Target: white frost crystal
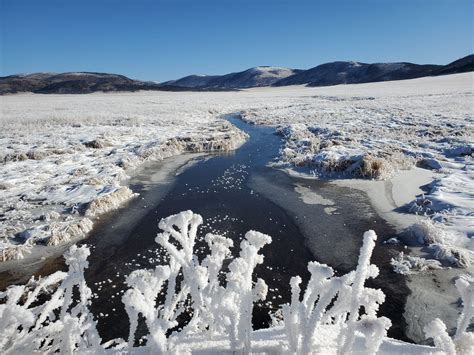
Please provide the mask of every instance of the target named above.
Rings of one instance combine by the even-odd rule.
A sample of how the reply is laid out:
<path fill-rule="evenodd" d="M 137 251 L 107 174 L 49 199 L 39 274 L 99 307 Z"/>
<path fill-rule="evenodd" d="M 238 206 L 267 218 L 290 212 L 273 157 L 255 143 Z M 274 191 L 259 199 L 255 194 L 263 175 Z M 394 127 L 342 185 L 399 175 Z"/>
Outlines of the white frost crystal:
<path fill-rule="evenodd" d="M 440 319 L 435 320 L 425 328 L 427 336 L 433 338 L 436 347 L 409 344 L 387 338 L 386 333 L 391 324 L 386 317 L 377 317 L 377 312 L 385 297 L 382 291 L 365 287 L 365 280 L 378 276 L 378 268 L 369 262 L 377 235 L 372 231 L 366 232 L 356 270 L 341 276 L 335 276 L 332 267 L 312 261 L 307 265 L 311 276 L 305 291 L 300 288 L 302 279 L 298 276 L 291 278 L 291 302 L 278 311 L 283 321 L 267 329 L 253 330 L 251 320 L 254 302 L 265 299 L 268 289 L 263 279 L 253 280 L 254 268 L 264 260 L 259 250 L 271 242 L 270 236 L 254 231 L 248 232 L 241 243 L 239 256 L 231 261 L 223 283 L 219 279 L 225 259 L 231 256 L 232 240 L 218 235 L 208 233 L 204 239 L 210 251 L 200 263 L 194 248 L 203 219 L 189 210 L 161 220 L 159 226 L 163 231 L 155 239 L 166 251 L 169 257 L 169 265 L 158 265 L 152 270 L 135 270 L 126 278 L 129 288 L 121 298 L 131 323 L 128 341 L 116 339 L 102 344 L 90 308 L 92 294 L 84 279 L 84 271 L 88 264 L 89 248 L 73 246 L 65 256 L 70 271 L 55 273 L 39 280 L 31 279 L 27 285 L 10 287 L 0 295 L 0 350 L 1 354 L 50 353 L 71 353 L 90 354 L 113 353 L 155 353 L 168 354 L 217 353 L 347 354 L 354 353 L 419 354 L 462 354 L 473 353 L 474 337 L 467 330 L 474 313 L 474 291 L 472 279 L 466 275 L 455 281 L 464 305 L 454 340 L 447 334 L 445 325 Z M 145 321 L 147 326 L 146 345 L 135 347 L 135 338 L 139 316 Z M 191 319 L 180 329 L 176 328 L 178 315 L 191 311 Z M 165 291 L 163 302 L 157 304 L 157 296 Z"/>

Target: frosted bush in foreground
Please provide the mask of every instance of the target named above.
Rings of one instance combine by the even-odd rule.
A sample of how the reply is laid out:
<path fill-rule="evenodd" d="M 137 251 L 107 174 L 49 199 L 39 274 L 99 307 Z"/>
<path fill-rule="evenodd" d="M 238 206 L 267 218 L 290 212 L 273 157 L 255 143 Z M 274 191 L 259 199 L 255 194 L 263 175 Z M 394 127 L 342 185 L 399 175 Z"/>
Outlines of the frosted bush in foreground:
<path fill-rule="evenodd" d="M 83 353 L 89 352 L 96 353 L 98 349 L 102 349 L 100 344 L 101 340 L 96 329 L 96 324 L 88 308 L 92 293 L 86 284 L 84 277 L 84 270 L 88 265 L 87 258 L 90 254 L 89 248 L 85 247 L 80 248 L 73 246 L 65 255 L 66 263 L 69 267 L 68 273 L 62 272 L 57 272 L 45 278 L 37 280 L 32 279 L 26 286 L 11 286 L 4 292 L 0 293 L 0 299 L 6 299 L 6 303 L 0 306 L 0 353 L 24 354 L 32 352 L 52 352 L 68 353 L 75 351 Z M 43 303 L 38 300 L 45 294 L 49 295 L 49 300 Z M 80 297 L 72 297 L 75 291 Z"/>
<path fill-rule="evenodd" d="M 372 230 L 364 234 L 364 242 L 356 271 L 352 272 L 341 277 L 335 277 L 333 269 L 329 266 L 314 262 L 309 263 L 308 268 L 311 274 L 311 278 L 300 302 L 300 277 L 292 277 L 291 282 L 292 297 L 291 304 L 283 306 L 284 323 L 291 352 L 307 354 L 314 352 L 323 353 L 329 351 L 319 348 L 327 344 L 317 344 L 318 339 L 316 335 L 322 326 L 331 326 L 336 335 L 337 343 L 332 345 L 341 353 L 346 354 L 353 348 L 356 331 L 361 332 L 366 339 L 362 350 L 374 354 L 378 349 L 391 324 L 390 320 L 384 317 L 378 319 L 376 315 L 379 305 L 384 302 L 385 296 L 382 291 L 364 287 L 365 279 L 378 276 L 378 268 L 370 263 L 370 256 L 375 245 L 376 235 Z M 360 317 L 359 311 L 362 305 L 366 313 Z"/>
<path fill-rule="evenodd" d="M 298 275 L 291 279 L 291 302 L 278 311 L 282 316 L 281 320 L 268 329 L 253 330 L 251 320 L 254 303 L 266 298 L 267 286 L 262 279 L 253 280 L 254 268 L 264 260 L 259 251 L 272 240 L 269 236 L 255 231 L 248 232 L 241 243 L 239 256 L 231 261 L 223 279 L 223 263 L 231 254 L 232 240 L 218 235 L 206 234 L 205 239 L 210 252 L 200 261 L 195 253 L 195 246 L 199 225 L 203 222 L 200 215 L 186 211 L 161 220 L 159 226 L 163 231 L 155 239 L 167 252 L 169 260 L 168 265 L 159 265 L 153 270 L 136 270 L 127 277 L 126 282 L 129 287 L 122 299 L 130 321 L 129 340 L 117 339 L 102 344 L 93 317 L 90 312 L 91 290 L 87 287 L 84 276 L 89 250 L 84 246 L 80 248 L 73 246 L 65 256 L 69 269 L 68 273 L 58 272 L 38 280 L 32 279 L 26 286 L 12 286 L 0 294 L 4 303 L 0 305 L 0 353 L 5 354 L 21 354 L 34 352 L 53 353 L 173 353 L 177 354 L 234 352 L 241 353 L 336 354 L 360 353 L 371 354 L 379 351 L 383 353 L 468 353 L 473 349 L 474 339 L 466 330 L 474 315 L 474 281 L 466 276 L 456 281 L 464 306 L 454 338 L 450 338 L 442 321 L 437 319 L 426 327 L 426 334 L 434 340 L 436 347 L 409 344 L 387 338 L 386 333 L 391 324 L 386 317 L 377 317 L 378 307 L 386 299 L 382 291 L 365 287 L 365 280 L 378 276 L 378 268 L 369 262 L 377 237 L 373 231 L 365 232 L 357 269 L 343 276 L 335 276 L 332 268 L 317 262 L 309 262 L 310 279 L 305 290 L 300 289 L 301 279 Z M 146 346 L 135 347 L 137 326 L 140 318 L 147 324 Z M 179 316 L 187 313 L 189 321 L 179 323 Z"/>
<path fill-rule="evenodd" d="M 137 270 L 127 278 L 127 282 L 132 288 L 125 293 L 123 300 L 132 325 L 130 331 L 129 348 L 134 345 L 138 315 L 141 314 L 145 319 L 150 332 L 147 343 L 151 351 L 165 352 L 171 350 L 174 344 L 179 344 L 183 337 L 196 334 L 207 334 L 210 339 L 217 334 L 228 334 L 232 348 L 250 350 L 250 332 L 252 328 L 251 320 L 254 301 L 266 298 L 267 287 L 264 281 L 260 279 L 252 286 L 252 274 L 256 265 L 263 262 L 263 256 L 258 254 L 259 249 L 272 241 L 269 236 L 253 231 L 248 232 L 241 244 L 240 256 L 229 265 L 229 271 L 226 275 L 227 287 L 221 286 L 218 278 L 224 259 L 230 254 L 231 240 L 220 236 L 209 234 L 205 238 L 211 252 L 201 263 L 193 252 L 198 225 L 202 224 L 201 216 L 188 211 L 162 219 L 158 226 L 165 232 L 158 235 L 156 242 L 165 248 L 169 256 L 169 266 L 158 266 L 154 271 L 146 270 Z M 192 316 L 188 324 L 179 332 L 175 332 L 167 339 L 166 332 L 177 325 L 177 318 L 184 312 L 192 308 Z M 155 308 L 155 300 L 163 285 L 164 281 L 168 282 L 165 303 Z M 183 278 L 178 291 L 177 285 L 179 272 Z M 170 238 L 174 239 L 175 243 L 170 242 Z"/>

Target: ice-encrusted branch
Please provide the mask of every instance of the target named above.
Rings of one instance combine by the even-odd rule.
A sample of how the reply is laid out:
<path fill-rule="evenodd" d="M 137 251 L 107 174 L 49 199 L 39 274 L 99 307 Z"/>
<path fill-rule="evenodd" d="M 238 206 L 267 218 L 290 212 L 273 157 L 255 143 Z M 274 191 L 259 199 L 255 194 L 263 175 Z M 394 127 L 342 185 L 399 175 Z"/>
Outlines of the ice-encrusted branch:
<path fill-rule="evenodd" d="M 332 268 L 317 262 L 312 262 L 307 265 L 311 276 L 305 291 L 302 296 L 300 286 L 301 278 L 297 276 L 291 279 L 291 304 L 283 306 L 283 317 L 285 330 L 291 352 L 300 354 L 308 354 L 318 351 L 317 335 L 323 327 L 332 326 L 335 333 L 339 333 L 340 353 L 346 353 L 352 347 L 356 331 L 364 333 L 366 342 L 365 349 L 370 352 L 376 352 L 391 323 L 387 318 L 377 318 L 376 314 L 379 306 L 385 300 L 382 291 L 364 287 L 365 280 L 378 275 L 378 268 L 370 263 L 370 256 L 375 245 L 376 235 L 372 230 L 364 234 L 364 241 L 356 271 L 337 278 Z M 367 313 L 361 317 L 358 312 L 362 305 Z"/>
<path fill-rule="evenodd" d="M 456 350 L 455 345 L 450 337 L 447 332 L 446 326 L 441 320 L 437 318 L 427 325 L 424 329 L 425 333 L 428 338 L 433 338 L 435 345 L 440 349 L 447 355 L 456 355 Z"/>
<path fill-rule="evenodd" d="M 55 353 L 89 352 L 100 353 L 104 350 L 100 344 L 100 340 L 93 317 L 88 308 L 92 294 L 84 279 L 84 270 L 88 265 L 87 258 L 90 253 L 89 248 L 73 246 L 65 255 L 66 263 L 69 267 L 69 273 L 58 272 L 39 280 L 31 279 L 27 285 L 10 287 L 4 292 L 0 293 L 0 299 L 6 299 L 6 303 L 0 306 L 0 352 L 4 354 L 12 354 L 38 352 Z M 48 301 L 37 305 L 40 295 L 48 296 Z M 73 298 L 74 290 L 77 290 L 78 297 Z"/>
<path fill-rule="evenodd" d="M 242 353 L 259 352 L 286 352 L 299 354 L 326 353 L 376 353 L 384 342 L 384 351 L 390 352 L 390 339 L 385 336 L 391 321 L 384 317 L 377 317 L 377 312 L 385 297 L 382 291 L 365 287 L 365 279 L 377 277 L 378 269 L 369 262 L 377 238 L 373 231 L 366 232 L 356 270 L 341 276 L 335 276 L 332 267 L 316 262 L 307 264 L 311 277 L 305 289 L 301 288 L 302 279 L 298 275 L 291 279 L 291 302 L 281 308 L 283 323 L 264 332 L 252 330 L 252 310 L 256 301 L 265 299 L 268 288 L 263 279 L 254 279 L 254 268 L 264 261 L 259 251 L 272 240 L 269 236 L 255 231 L 248 232 L 241 243 L 239 256 L 231 261 L 225 274 L 223 267 L 233 245 L 230 239 L 214 234 L 207 234 L 204 239 L 210 251 L 201 261 L 195 253 L 199 226 L 202 222 L 202 216 L 186 211 L 162 220 L 159 225 L 163 231 L 155 239 L 165 250 L 169 258 L 169 265 L 159 265 L 151 270 L 136 270 L 127 277 L 126 282 L 129 287 L 122 299 L 130 321 L 128 342 L 118 338 L 102 344 L 90 309 L 91 291 L 87 286 L 84 277 L 89 248 L 73 246 L 65 256 L 69 269 L 68 273 L 58 272 L 38 280 L 32 279 L 27 285 L 10 287 L 0 295 L 0 350 L 2 354 L 46 352 L 98 354 L 103 353 L 189 353 L 205 350 Z M 425 328 L 427 336 L 433 338 L 436 346 L 427 350 L 449 354 L 473 352 L 474 336 L 467 329 L 472 319 L 474 293 L 472 279 L 466 276 L 455 281 L 464 305 L 455 337 L 450 339 L 443 321 L 435 320 Z M 146 322 L 146 345 L 137 349 L 138 320 Z M 186 323 L 177 319 L 184 313 L 191 317 Z M 406 344 L 412 353 L 419 346 Z M 44 297 L 48 299 L 43 303 L 38 300 Z"/>
<path fill-rule="evenodd" d="M 455 285 L 458 291 L 461 296 L 463 305 L 463 310 L 458 320 L 456 333 L 455 338 L 457 339 L 461 338 L 462 334 L 465 333 L 471 321 L 474 317 L 474 279 L 466 275 L 461 277 L 455 281 Z"/>

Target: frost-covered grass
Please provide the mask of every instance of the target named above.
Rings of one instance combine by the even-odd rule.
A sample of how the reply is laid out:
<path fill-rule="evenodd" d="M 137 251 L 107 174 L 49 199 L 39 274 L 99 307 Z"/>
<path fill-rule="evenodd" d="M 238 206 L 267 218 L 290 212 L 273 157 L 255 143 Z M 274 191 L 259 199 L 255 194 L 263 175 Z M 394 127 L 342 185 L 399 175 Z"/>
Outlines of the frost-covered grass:
<path fill-rule="evenodd" d="M 188 151 L 198 151 L 233 150 L 245 141 L 245 135 L 223 120 L 205 103 L 200 103 L 194 100 L 189 104 L 182 96 L 156 97 L 145 94 L 126 94 L 71 96 L 14 95 L 1 98 L 2 114 L 0 120 L 2 130 L 0 134 L 0 261 L 21 258 L 36 244 L 56 245 L 84 237 L 92 228 L 93 218 L 118 207 L 124 202 L 135 196 L 124 182 L 128 174 L 141 164 L 149 160 L 158 160 Z"/>
<path fill-rule="evenodd" d="M 229 260 L 232 239 L 209 233 L 205 237 L 210 253 L 199 258 L 195 253 L 194 246 L 199 227 L 203 222 L 200 215 L 186 211 L 161 220 L 159 226 L 162 230 L 155 240 L 166 250 L 169 257 L 169 265 L 157 265 L 153 270 L 135 270 L 127 278 L 128 289 L 122 298 L 130 323 L 129 339 L 115 339 L 103 344 L 96 328 L 96 321 L 89 310 L 93 295 L 84 278 L 89 248 L 73 246 L 65 256 L 70 271 L 55 273 L 42 279 L 32 279 L 26 286 L 12 286 L 0 294 L 4 302 L 0 307 L 0 351 L 4 354 L 45 353 L 151 353 L 155 354 L 226 353 L 337 354 L 361 353 L 366 354 L 416 354 L 420 353 L 441 354 L 466 354 L 474 352 L 474 335 L 466 330 L 474 315 L 474 280 L 463 276 L 456 281 L 464 307 L 459 319 L 454 337 L 450 338 L 441 319 L 434 319 L 425 329 L 426 335 L 434 340 L 435 347 L 409 344 L 387 338 L 386 333 L 391 324 L 389 319 L 377 316 L 379 305 L 384 302 L 385 296 L 382 291 L 366 287 L 365 280 L 378 276 L 378 268 L 370 260 L 377 236 L 372 230 L 365 233 L 356 271 L 337 277 L 332 268 L 317 262 L 310 262 L 308 266 L 311 276 L 305 289 L 300 289 L 301 279 L 298 275 L 291 279 L 291 302 L 285 305 L 273 315 L 273 323 L 269 329 L 253 331 L 251 318 L 254 303 L 265 299 L 268 289 L 264 280 L 253 278 L 254 267 L 265 262 L 260 250 L 272 241 L 270 236 L 250 230 L 241 243 L 239 257 Z M 136 332 L 139 323 L 146 323 L 147 334 L 141 338 L 146 345 L 137 346 Z M 182 313 L 190 314 L 187 322 L 177 321 Z M 222 271 L 224 261 L 230 261 L 227 272 Z M 157 302 L 158 296 L 164 292 L 164 302 Z"/>

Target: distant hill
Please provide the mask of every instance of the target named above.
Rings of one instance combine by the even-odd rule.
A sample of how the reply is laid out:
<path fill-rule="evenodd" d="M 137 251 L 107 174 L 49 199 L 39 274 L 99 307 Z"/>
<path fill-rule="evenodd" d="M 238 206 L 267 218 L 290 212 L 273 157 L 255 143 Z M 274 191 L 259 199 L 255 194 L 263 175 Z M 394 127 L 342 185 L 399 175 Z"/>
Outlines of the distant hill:
<path fill-rule="evenodd" d="M 370 64 L 351 61 L 340 61 L 324 64 L 305 70 L 266 66 L 261 66 L 248 69 L 244 71 L 222 75 L 192 75 L 158 84 L 153 82 L 134 80 L 122 75 L 90 72 L 74 72 L 58 74 L 54 73 L 38 73 L 23 75 L 13 75 L 0 78 L 0 94 L 27 92 L 50 94 L 75 94 L 90 93 L 100 91 L 105 92 L 150 90 L 173 91 L 211 91 L 234 90 L 256 87 L 296 85 L 323 86 L 409 79 L 428 76 L 444 75 L 474 71 L 474 55 L 469 55 L 446 65 L 438 65 L 428 64 L 422 65 L 404 62 L 396 63 L 376 63 Z"/>
<path fill-rule="evenodd" d="M 439 69 L 434 72 L 434 75 L 442 75 L 460 73 L 474 71 L 474 53 L 473 55 L 469 55 L 460 59 L 457 60 Z"/>
<path fill-rule="evenodd" d="M 408 79 L 420 77 L 428 75 L 434 70 L 442 68 L 442 66 L 434 65 L 420 65 L 409 63 L 381 63 L 371 64 L 355 62 L 336 62 L 323 64 L 281 80 L 275 83 L 274 86 L 298 85 L 305 84 L 309 86 L 324 86 L 342 84 L 364 83 L 369 82 Z"/>
<path fill-rule="evenodd" d="M 300 72 L 300 70 L 279 67 L 263 66 L 248 69 L 244 71 L 217 76 L 195 75 L 188 76 L 180 79 L 163 83 L 162 85 L 169 85 L 181 87 L 198 88 L 211 88 L 229 89 L 248 88 L 255 87 L 270 86 L 280 80 Z"/>
<path fill-rule="evenodd" d="M 447 65 L 417 64 L 405 62 L 395 63 L 365 63 L 350 61 L 340 61 L 327 63 L 305 70 L 274 67 L 256 67 L 240 72 L 217 76 L 193 75 L 161 84 L 183 88 L 207 90 L 224 89 L 236 89 L 265 86 L 283 86 L 292 85 L 325 86 L 344 84 L 362 83 L 395 80 L 411 79 L 420 77 L 458 73 L 470 71 L 474 71 L 474 55 L 470 55 Z"/>
<path fill-rule="evenodd" d="M 158 84 L 151 82 L 145 82 L 131 79 L 122 75 L 102 73 L 84 72 L 71 72 L 62 74 L 50 73 L 41 73 L 13 75 L 4 77 L 0 77 L 0 94 L 24 92 L 29 92 L 49 94 L 51 93 L 62 94 L 75 94 L 90 93 L 100 91 L 104 92 L 125 91 L 152 90 L 159 90 Z"/>
<path fill-rule="evenodd" d="M 427 76 L 442 75 L 474 71 L 474 55 L 470 55 L 446 65 L 434 65 L 430 64 L 422 65 L 404 62 L 396 63 L 378 63 L 370 64 L 350 61 L 344 62 L 335 62 L 323 64 L 280 80 L 272 85 L 277 86 L 297 85 L 320 86 L 374 82 L 382 81 L 410 79 Z"/>

